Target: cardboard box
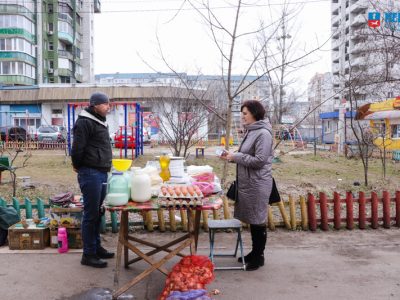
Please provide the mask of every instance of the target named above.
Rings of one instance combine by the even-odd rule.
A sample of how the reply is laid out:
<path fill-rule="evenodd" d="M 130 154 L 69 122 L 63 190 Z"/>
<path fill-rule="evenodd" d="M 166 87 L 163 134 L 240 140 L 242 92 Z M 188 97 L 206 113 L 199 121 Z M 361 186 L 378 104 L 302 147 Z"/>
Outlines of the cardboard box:
<path fill-rule="evenodd" d="M 27 228 L 19 227 L 16 224 L 11 226 L 8 230 L 9 249 L 14 250 L 26 250 L 43 249 L 49 245 L 49 228 L 40 228 L 35 226 L 37 225 L 32 225 Z"/>
<path fill-rule="evenodd" d="M 82 249 L 83 247 L 83 243 L 82 239 L 81 230 L 80 228 L 67 228 L 68 248 L 73 249 Z M 58 240 L 57 236 L 58 232 L 58 228 L 51 228 L 50 231 L 50 247 L 55 248 L 59 247 L 58 246 Z"/>
<path fill-rule="evenodd" d="M 66 208 L 52 207 L 50 210 L 50 228 L 56 228 L 60 227 L 71 228 L 80 228 L 81 226 L 83 207 Z"/>

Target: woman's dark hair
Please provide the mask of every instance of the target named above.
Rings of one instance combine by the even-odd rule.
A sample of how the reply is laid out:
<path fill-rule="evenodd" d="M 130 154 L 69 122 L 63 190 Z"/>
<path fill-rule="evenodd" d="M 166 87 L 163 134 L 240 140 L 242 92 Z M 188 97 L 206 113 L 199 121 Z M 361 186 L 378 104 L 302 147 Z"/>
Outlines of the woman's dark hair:
<path fill-rule="evenodd" d="M 266 112 L 263 106 L 259 101 L 255 100 L 248 100 L 244 102 L 241 107 L 241 112 L 242 112 L 244 107 L 246 107 L 251 114 L 256 120 L 256 121 L 263 120 Z"/>

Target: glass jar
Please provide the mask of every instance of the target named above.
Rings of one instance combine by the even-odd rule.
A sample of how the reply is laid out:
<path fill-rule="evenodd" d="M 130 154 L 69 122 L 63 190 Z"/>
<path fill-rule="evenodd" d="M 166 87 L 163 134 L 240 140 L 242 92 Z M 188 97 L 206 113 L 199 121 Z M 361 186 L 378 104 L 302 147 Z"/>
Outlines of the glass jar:
<path fill-rule="evenodd" d="M 134 170 L 134 173 L 132 174 L 131 189 L 131 195 L 132 201 L 139 202 L 145 202 L 151 199 L 151 181 L 150 176 L 141 169 L 137 169 L 139 170 Z"/>

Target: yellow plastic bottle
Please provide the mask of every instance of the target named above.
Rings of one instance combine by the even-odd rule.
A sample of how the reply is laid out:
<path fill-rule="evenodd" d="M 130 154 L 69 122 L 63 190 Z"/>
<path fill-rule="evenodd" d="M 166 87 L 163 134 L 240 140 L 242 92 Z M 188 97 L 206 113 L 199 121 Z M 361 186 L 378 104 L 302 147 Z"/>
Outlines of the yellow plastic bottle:
<path fill-rule="evenodd" d="M 169 169 L 170 159 L 170 158 L 165 151 L 160 157 L 159 161 L 160 163 L 161 171 L 159 175 L 160 175 L 164 182 L 169 180 L 171 176 Z"/>

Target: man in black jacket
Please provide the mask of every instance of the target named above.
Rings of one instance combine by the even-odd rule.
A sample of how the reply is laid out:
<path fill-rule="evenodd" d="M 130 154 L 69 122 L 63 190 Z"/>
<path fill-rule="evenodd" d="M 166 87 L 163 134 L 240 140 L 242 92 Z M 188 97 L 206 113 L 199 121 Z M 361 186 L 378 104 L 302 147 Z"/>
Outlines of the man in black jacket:
<path fill-rule="evenodd" d="M 110 109 L 109 99 L 107 95 L 103 93 L 96 92 L 91 95 L 89 107 L 84 109 L 80 114 L 73 128 L 72 163 L 74 169 L 78 174 L 78 181 L 83 196 L 84 210 L 82 225 L 83 253 L 81 264 L 99 268 L 103 268 L 107 266 L 107 262 L 102 260 L 114 257 L 114 253 L 109 252 L 101 246 L 100 234 L 101 212 L 102 204 L 106 195 L 107 172 L 111 170 L 112 150 L 109 135 L 108 126 L 106 122 L 106 116 Z"/>

